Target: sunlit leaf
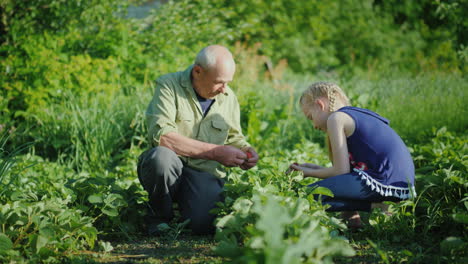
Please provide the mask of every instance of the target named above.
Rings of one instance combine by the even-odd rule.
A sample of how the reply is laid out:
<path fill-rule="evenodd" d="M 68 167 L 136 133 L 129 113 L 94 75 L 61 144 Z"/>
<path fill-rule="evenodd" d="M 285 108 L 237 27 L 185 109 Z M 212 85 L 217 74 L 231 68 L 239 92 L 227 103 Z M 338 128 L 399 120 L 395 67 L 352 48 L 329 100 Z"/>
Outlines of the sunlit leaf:
<path fill-rule="evenodd" d="M 109 216 L 114 217 L 118 216 L 118 210 L 114 208 L 113 208 L 106 207 L 101 209 L 103 213 Z"/>
<path fill-rule="evenodd" d="M 13 244 L 9 237 L 2 233 L 0 233 L 0 254 L 1 254 L 13 248 Z"/>
<path fill-rule="evenodd" d="M 315 188 L 310 192 L 310 194 L 317 195 L 323 195 L 327 196 L 334 197 L 334 196 L 333 192 L 329 189 L 324 187 L 318 186 L 317 187 L 313 187 Z"/>
<path fill-rule="evenodd" d="M 457 214 L 452 214 L 452 218 L 457 222 L 465 224 L 468 224 L 468 214 L 464 213 L 455 213 Z"/>
<path fill-rule="evenodd" d="M 103 202 L 102 197 L 102 195 L 98 195 L 95 194 L 88 196 L 88 201 L 93 204 L 103 203 L 101 202 Z"/>

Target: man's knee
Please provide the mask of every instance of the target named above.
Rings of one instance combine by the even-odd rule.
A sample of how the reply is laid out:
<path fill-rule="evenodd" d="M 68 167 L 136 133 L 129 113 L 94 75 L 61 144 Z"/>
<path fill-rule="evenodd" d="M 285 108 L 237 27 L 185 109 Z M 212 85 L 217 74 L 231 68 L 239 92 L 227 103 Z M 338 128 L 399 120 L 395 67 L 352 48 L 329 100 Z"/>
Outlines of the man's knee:
<path fill-rule="evenodd" d="M 138 176 L 140 181 L 146 190 L 152 195 L 155 190 L 155 186 L 158 185 L 158 195 L 166 194 L 169 190 L 167 188 L 176 182 L 182 172 L 183 164 L 175 152 L 165 147 L 159 146 L 146 151 L 139 157 L 138 172 Z"/>
<path fill-rule="evenodd" d="M 142 157 L 142 161 L 144 166 L 149 166 L 153 167 L 159 171 L 164 171 L 172 169 L 175 166 L 181 165 L 181 162 L 175 152 L 168 148 L 162 146 L 158 146 L 151 149 Z"/>
<path fill-rule="evenodd" d="M 152 173 L 161 174 L 171 173 L 175 170 L 181 170 L 183 165 L 176 153 L 170 149 L 165 147 L 160 146 L 151 149 L 141 155 L 139 163 L 139 173 L 148 172 Z"/>

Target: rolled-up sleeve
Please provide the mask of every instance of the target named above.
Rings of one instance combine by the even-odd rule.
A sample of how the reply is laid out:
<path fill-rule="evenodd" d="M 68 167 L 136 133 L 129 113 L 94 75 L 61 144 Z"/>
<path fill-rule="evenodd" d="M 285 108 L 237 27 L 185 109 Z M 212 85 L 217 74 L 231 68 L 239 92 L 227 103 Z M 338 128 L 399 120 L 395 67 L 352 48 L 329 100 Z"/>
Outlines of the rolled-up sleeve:
<path fill-rule="evenodd" d="M 176 132 L 177 130 L 175 121 L 176 115 L 176 102 L 175 93 L 170 84 L 158 78 L 155 83 L 155 92 L 146 112 L 146 117 L 148 129 L 148 138 L 150 143 L 154 146 L 158 146 L 160 143 L 160 137 L 170 132 Z"/>

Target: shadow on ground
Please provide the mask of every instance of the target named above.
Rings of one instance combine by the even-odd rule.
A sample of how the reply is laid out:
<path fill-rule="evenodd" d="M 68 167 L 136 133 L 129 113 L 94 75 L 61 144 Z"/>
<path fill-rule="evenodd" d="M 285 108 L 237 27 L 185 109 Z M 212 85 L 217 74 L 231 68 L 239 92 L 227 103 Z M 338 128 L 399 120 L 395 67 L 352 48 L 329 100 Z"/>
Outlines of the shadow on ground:
<path fill-rule="evenodd" d="M 118 264 L 131 263 L 225 263 L 226 260 L 214 254 L 212 249 L 216 244 L 212 236 L 197 236 L 186 234 L 182 234 L 175 239 L 170 237 L 151 237 L 141 236 L 133 238 L 131 241 L 118 242 L 118 241 L 111 242 L 114 249 L 108 253 L 102 254 L 92 254 L 92 258 L 84 262 L 93 263 L 114 263 Z"/>

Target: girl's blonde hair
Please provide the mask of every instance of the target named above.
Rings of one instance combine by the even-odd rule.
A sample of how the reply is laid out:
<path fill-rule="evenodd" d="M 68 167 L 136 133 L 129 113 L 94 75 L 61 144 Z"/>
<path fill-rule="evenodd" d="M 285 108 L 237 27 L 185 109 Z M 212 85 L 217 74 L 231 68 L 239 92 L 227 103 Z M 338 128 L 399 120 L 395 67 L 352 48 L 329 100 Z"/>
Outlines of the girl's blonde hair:
<path fill-rule="evenodd" d="M 337 110 L 335 107 L 335 103 L 337 99 L 341 101 L 344 105 L 349 106 L 350 104 L 349 100 L 341 88 L 337 85 L 333 83 L 327 82 L 316 82 L 307 88 L 303 93 L 300 99 L 300 105 L 303 106 L 311 105 L 317 98 L 324 97 L 328 99 L 329 103 L 329 112 L 333 112 Z M 330 139 L 327 134 L 325 145 L 326 143 L 328 150 L 328 156 L 333 163 L 333 153 L 331 148 Z"/>
<path fill-rule="evenodd" d="M 316 82 L 307 88 L 303 93 L 300 99 L 300 106 L 309 105 L 314 102 L 314 100 L 320 97 L 326 97 L 329 101 L 329 111 L 332 112 L 336 111 L 335 107 L 335 103 L 337 99 L 342 101 L 342 103 L 346 105 L 350 105 L 349 100 L 341 88 L 337 85 L 333 83 L 327 82 Z"/>

